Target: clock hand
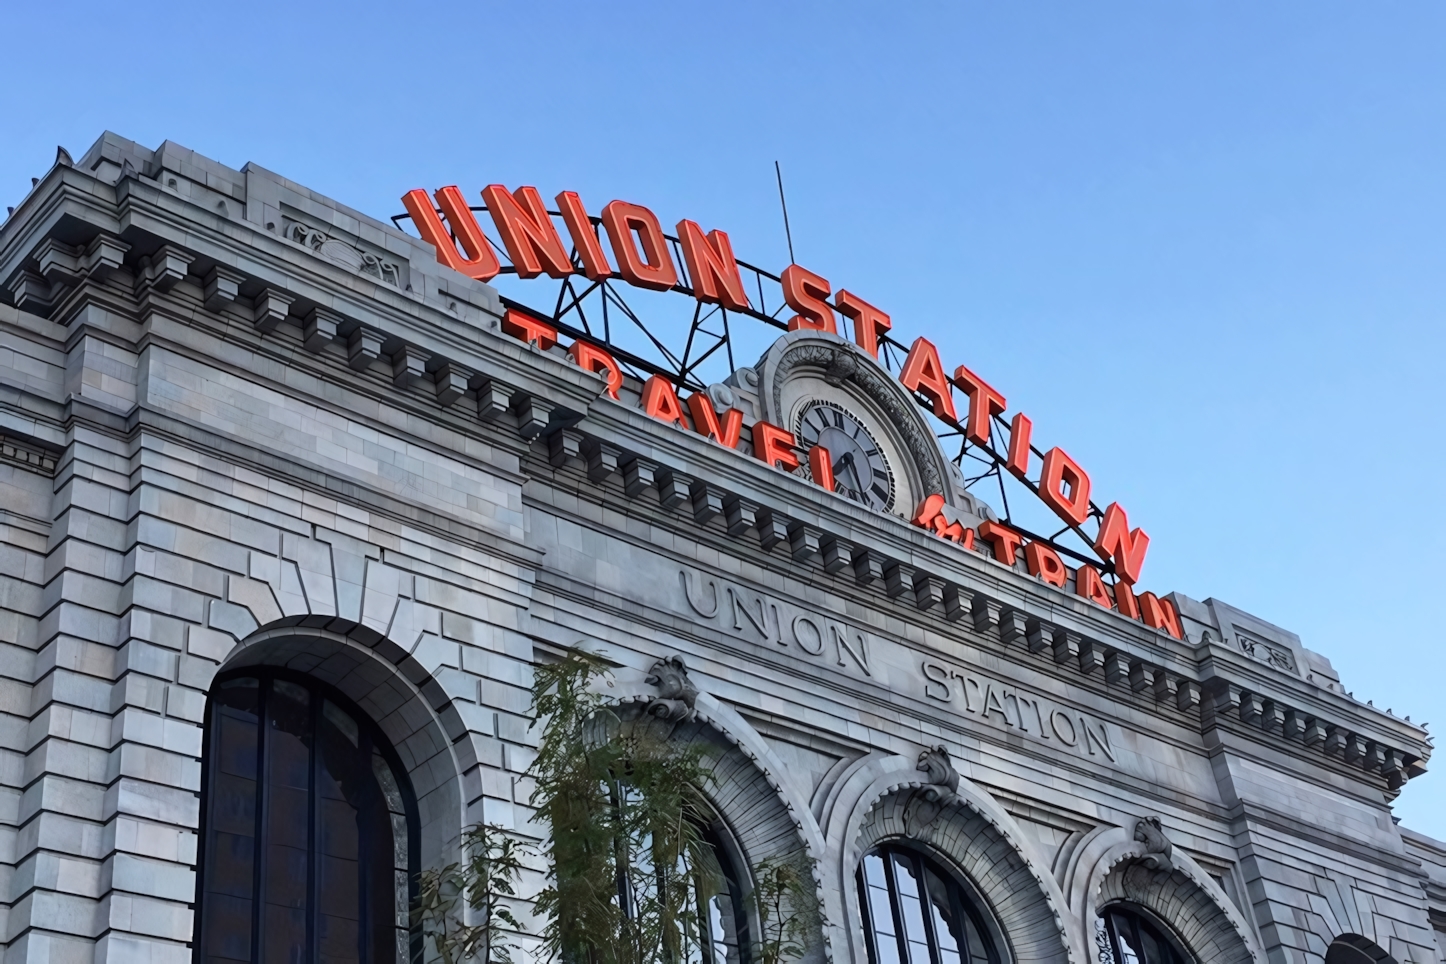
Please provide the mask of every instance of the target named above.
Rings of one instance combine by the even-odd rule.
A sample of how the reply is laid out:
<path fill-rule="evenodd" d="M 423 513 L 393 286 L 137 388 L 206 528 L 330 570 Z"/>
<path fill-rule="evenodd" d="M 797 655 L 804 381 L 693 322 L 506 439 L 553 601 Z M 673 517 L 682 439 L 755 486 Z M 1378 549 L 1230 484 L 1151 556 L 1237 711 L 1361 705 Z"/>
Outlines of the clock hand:
<path fill-rule="evenodd" d="M 863 495 L 863 489 L 861 480 L 853 456 L 853 452 L 847 452 L 840 459 L 835 471 L 838 475 L 838 468 L 842 467 L 846 468 L 852 476 L 854 481 L 854 490 Z"/>

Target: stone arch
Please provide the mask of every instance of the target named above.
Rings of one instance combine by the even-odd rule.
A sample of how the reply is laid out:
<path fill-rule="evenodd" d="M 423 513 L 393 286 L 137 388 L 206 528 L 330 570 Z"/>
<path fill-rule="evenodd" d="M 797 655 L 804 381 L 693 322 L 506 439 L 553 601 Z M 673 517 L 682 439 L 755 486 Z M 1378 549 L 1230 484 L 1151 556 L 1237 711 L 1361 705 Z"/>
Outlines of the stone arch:
<path fill-rule="evenodd" d="M 829 816 L 827 840 L 838 877 L 834 885 L 844 904 L 846 940 L 855 961 L 866 960 L 854 873 L 864 855 L 876 845 L 895 839 L 924 847 L 963 876 L 984 901 L 1005 959 L 1015 964 L 1065 964 L 1073 959 L 1061 911 L 1067 906 L 1052 877 L 1042 870 L 1012 818 L 982 789 L 961 776 L 957 790 L 933 818 L 922 824 L 909 813 L 917 791 L 929 784 L 913 758 L 900 755 L 874 755 L 858 763 L 823 804 Z"/>
<path fill-rule="evenodd" d="M 1156 865 L 1153 857 L 1126 827 L 1110 827 L 1095 831 L 1078 849 L 1064 875 L 1074 919 L 1082 926 L 1081 939 L 1089 946 L 1103 934 L 1102 912 L 1111 904 L 1124 904 L 1139 909 L 1162 922 L 1197 960 L 1221 964 L 1257 964 L 1264 959 L 1246 921 L 1215 882 L 1190 856 L 1175 847 L 1165 865 Z"/>
<path fill-rule="evenodd" d="M 420 855 L 423 866 L 441 866 L 458 858 L 461 828 L 484 819 L 482 811 L 470 812 L 466 801 L 482 799 L 480 750 L 451 697 L 443 685 L 432 671 L 441 669 L 449 653 L 456 656 L 456 644 L 442 639 L 442 612 L 431 601 L 425 580 L 383 561 L 380 548 L 332 530 L 311 538 L 285 532 L 275 553 L 248 549 L 245 575 L 227 574 L 224 597 L 207 601 L 204 626 L 191 626 L 187 651 L 207 661 L 208 673 L 248 665 L 278 665 L 315 675 L 342 691 L 377 722 L 410 771 L 421 821 Z"/>
<path fill-rule="evenodd" d="M 698 693 L 691 718 L 680 722 L 663 722 L 647 713 L 656 698 L 647 693 L 616 698 L 618 713 L 626 725 L 669 726 L 669 738 L 683 745 L 698 747 L 711 766 L 716 781 L 704 792 L 739 849 L 750 881 L 755 867 L 769 859 L 802 859 L 813 868 L 814 884 L 824 901 L 816 935 L 807 942 L 809 949 L 802 961 L 813 964 L 832 959 L 830 921 L 836 912 L 823 884 L 821 866 L 822 838 L 803 800 L 786 777 L 786 770 L 766 742 L 738 713 L 708 693 Z M 749 921 L 751 929 L 759 926 L 756 916 Z"/>
<path fill-rule="evenodd" d="M 1337 936 L 1329 946 L 1325 956 L 1325 964 L 1396 964 L 1395 958 L 1373 941 L 1361 935 L 1348 933 Z"/>
<path fill-rule="evenodd" d="M 419 856 L 422 867 L 440 866 L 455 859 L 466 812 L 462 774 L 475 768 L 461 758 L 471 747 L 451 697 L 418 660 L 389 641 L 344 620 L 330 620 L 325 628 L 303 626 L 296 619 L 283 619 L 247 635 L 225 654 L 216 674 L 253 667 L 285 668 L 309 676 L 334 687 L 371 718 L 394 748 L 408 774 L 416 797 L 419 823 Z"/>
<path fill-rule="evenodd" d="M 1127 859 L 1115 865 L 1102 881 L 1096 905 L 1100 912 L 1112 904 L 1123 904 L 1143 909 L 1166 925 L 1197 960 L 1233 964 L 1252 964 L 1256 958 L 1244 940 L 1206 891 L 1181 870 L 1152 870 L 1139 860 Z"/>

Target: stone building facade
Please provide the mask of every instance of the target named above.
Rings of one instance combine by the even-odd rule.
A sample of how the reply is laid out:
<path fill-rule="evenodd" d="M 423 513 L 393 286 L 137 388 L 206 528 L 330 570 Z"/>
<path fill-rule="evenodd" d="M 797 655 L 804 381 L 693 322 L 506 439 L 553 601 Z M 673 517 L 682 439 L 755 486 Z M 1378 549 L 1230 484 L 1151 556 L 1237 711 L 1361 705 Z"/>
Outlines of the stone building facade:
<path fill-rule="evenodd" d="M 1446 845 L 1397 827 L 1388 805 L 1431 753 L 1422 728 L 1348 697 L 1328 663 L 1291 633 L 1219 601 L 1170 596 L 1184 639 L 1110 612 L 1012 567 L 643 413 L 632 377 L 612 399 L 603 377 L 504 332 L 498 291 L 440 265 L 432 246 L 251 164 L 238 172 L 169 142 L 154 151 L 107 133 L 78 161 L 64 153 L 0 228 L 0 927 L 6 963 L 265 959 L 289 920 L 309 936 L 356 922 L 302 906 L 328 897 L 324 884 L 286 905 L 282 889 L 226 892 L 224 861 L 279 856 L 286 746 L 312 761 L 313 824 L 302 822 L 301 877 L 382 860 L 365 841 L 306 857 L 334 804 L 396 837 L 370 907 L 386 907 L 386 882 L 455 859 L 463 829 L 484 820 L 531 835 L 529 690 L 535 665 L 579 646 L 609 658 L 618 705 L 642 710 L 684 693 L 671 738 L 699 746 L 718 778 L 709 791 L 742 890 L 734 930 L 749 930 L 749 870 L 767 859 L 805 859 L 822 906 L 806 959 L 856 962 L 924 951 L 887 919 L 908 932 L 910 888 L 929 878 L 935 958 L 1087 963 L 1131 955 L 1111 926 L 1165 935 L 1153 961 L 1446 961 Z M 828 359 L 856 350 L 829 336 L 791 332 L 722 390 L 753 421 L 816 390 L 859 394 L 859 410 L 890 412 L 892 388 L 827 377 Z M 255 832 L 223 840 L 225 780 L 266 801 Z M 918 495 L 948 472 L 941 455 L 908 449 L 896 481 Z M 359 954 L 371 961 L 412 947 L 405 920 L 368 919 L 398 932 Z M 987 511 L 951 487 L 947 499 L 966 524 Z M 242 923 L 225 945 L 224 900 Z M 953 938 L 939 922 L 968 904 Z M 339 957 L 312 943 L 300 959 Z"/>

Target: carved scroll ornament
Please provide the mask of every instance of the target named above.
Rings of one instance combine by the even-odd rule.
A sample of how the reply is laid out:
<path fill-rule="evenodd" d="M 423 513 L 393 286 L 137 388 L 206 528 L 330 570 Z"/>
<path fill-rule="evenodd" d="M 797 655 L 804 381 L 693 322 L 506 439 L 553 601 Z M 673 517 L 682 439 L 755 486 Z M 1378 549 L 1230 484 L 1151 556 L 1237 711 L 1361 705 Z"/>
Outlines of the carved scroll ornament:
<path fill-rule="evenodd" d="M 1140 862 L 1152 870 L 1161 871 L 1172 871 L 1174 867 L 1171 857 L 1173 849 L 1173 845 L 1163 832 L 1161 820 L 1158 816 L 1148 816 L 1140 819 L 1135 825 L 1134 839 L 1143 844 L 1144 854 Z"/>
<path fill-rule="evenodd" d="M 676 655 L 657 660 L 650 669 L 645 682 L 658 688 L 658 696 L 648 704 L 647 713 L 664 720 L 681 721 L 692 719 L 696 713 L 696 703 L 699 691 L 688 677 L 686 664 L 681 656 Z"/>
<path fill-rule="evenodd" d="M 915 791 L 905 811 L 904 818 L 906 832 L 913 836 L 933 822 L 942 811 L 957 801 L 960 776 L 953 766 L 947 749 L 941 745 L 920 752 L 916 769 L 927 774 L 926 784 Z"/>

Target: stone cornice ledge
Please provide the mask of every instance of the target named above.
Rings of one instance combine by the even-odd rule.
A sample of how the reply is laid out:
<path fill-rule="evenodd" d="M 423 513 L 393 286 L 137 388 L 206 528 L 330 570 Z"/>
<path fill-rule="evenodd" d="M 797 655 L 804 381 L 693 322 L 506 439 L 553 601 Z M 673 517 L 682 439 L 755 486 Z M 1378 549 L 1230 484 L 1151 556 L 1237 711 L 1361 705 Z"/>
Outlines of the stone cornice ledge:
<path fill-rule="evenodd" d="M 602 380 L 559 357 L 528 348 L 497 331 L 494 289 L 438 268 L 431 247 L 374 221 L 369 224 L 407 249 L 413 291 L 403 292 L 347 272 L 249 221 L 229 214 L 228 195 L 197 184 L 187 199 L 132 169 L 112 184 L 58 164 L 0 230 L 0 273 L 7 295 L 46 310 L 85 301 L 88 286 L 131 274 L 141 307 L 204 325 L 209 315 L 241 317 L 263 334 L 283 325 L 298 328 L 306 352 L 341 349 L 357 372 L 387 364 L 399 385 L 435 380 L 439 405 L 467 403 L 492 433 L 513 432 L 524 443 L 539 439 L 553 467 L 577 466 L 595 484 L 618 474 L 628 498 L 653 498 L 662 509 L 752 541 L 781 562 L 881 589 L 903 610 L 964 625 L 989 642 L 1031 654 L 1060 671 L 1080 672 L 1171 713 L 1200 714 L 1202 728 L 1227 718 L 1245 724 L 1255 740 L 1303 746 L 1338 758 L 1381 781 L 1389 794 L 1423 769 L 1431 748 L 1423 730 L 1330 692 L 1309 693 L 1284 673 L 1270 673 L 1207 645 L 1202 654 L 1167 636 L 882 514 L 869 513 L 800 479 L 649 419 L 638 409 L 601 397 Z M 209 212 L 196 198 L 218 201 Z"/>
<path fill-rule="evenodd" d="M 755 538 L 770 555 L 867 586 L 878 584 L 906 611 L 939 612 L 1000 646 L 1024 648 L 1052 662 L 1186 713 L 1199 711 L 1204 729 L 1231 715 L 1255 740 L 1314 750 L 1381 779 L 1389 796 L 1420 771 L 1431 750 L 1425 730 L 1289 675 L 1273 671 L 1222 646 L 1206 642 L 1196 647 L 1104 610 L 981 555 L 936 538 L 895 517 L 866 511 L 801 479 L 726 451 L 705 439 L 652 420 L 634 408 L 599 397 L 583 422 L 547 437 L 549 461 L 558 469 L 576 463 L 597 483 L 616 470 L 629 477 L 628 496 L 656 498 L 661 506 L 703 525 L 720 518 L 732 536 Z"/>

